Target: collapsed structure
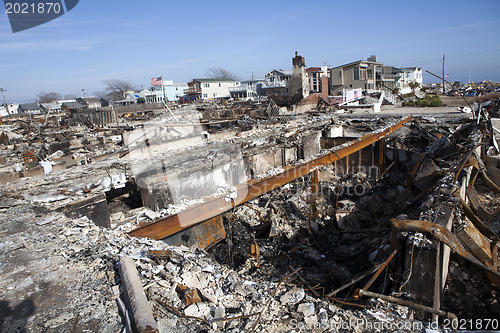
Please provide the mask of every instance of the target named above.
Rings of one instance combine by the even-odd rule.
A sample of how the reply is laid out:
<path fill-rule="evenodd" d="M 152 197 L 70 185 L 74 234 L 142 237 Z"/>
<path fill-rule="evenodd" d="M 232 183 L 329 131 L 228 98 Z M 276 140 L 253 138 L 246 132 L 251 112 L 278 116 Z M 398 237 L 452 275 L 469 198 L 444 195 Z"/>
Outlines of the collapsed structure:
<path fill-rule="evenodd" d="M 499 194 L 498 119 L 499 100 L 473 106 L 471 113 L 419 111 L 413 108 L 411 117 L 398 110 L 392 113 L 288 112 L 270 102 L 268 106 L 249 103 L 203 104 L 116 117 L 92 127 L 93 119 L 59 115 L 6 119 L 2 126 L 1 223 L 2 288 L 2 329 L 25 327 L 36 330 L 83 330 L 118 331 L 129 326 L 141 332 L 201 330 L 322 331 L 421 331 L 427 328 L 450 328 L 461 319 L 491 318 L 489 329 L 498 329 L 498 270 Z M 299 68 L 289 87 L 302 91 Z M 466 321 L 467 328 L 479 329 Z M 297 55 L 297 68 L 303 65 Z"/>

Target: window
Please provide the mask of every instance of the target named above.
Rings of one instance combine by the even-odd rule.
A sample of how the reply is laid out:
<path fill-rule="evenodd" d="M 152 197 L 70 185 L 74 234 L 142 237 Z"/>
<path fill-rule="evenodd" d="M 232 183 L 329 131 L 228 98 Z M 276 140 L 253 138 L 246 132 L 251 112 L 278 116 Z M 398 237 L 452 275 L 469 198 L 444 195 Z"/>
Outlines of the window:
<path fill-rule="evenodd" d="M 203 86 L 205 88 L 209 88 L 210 86 L 210 84 L 208 83 L 204 83 Z"/>
<path fill-rule="evenodd" d="M 203 98 L 208 98 L 208 94 L 206 93 L 204 93 L 203 96 Z"/>
<path fill-rule="evenodd" d="M 354 70 L 354 80 L 366 80 L 366 68 L 359 67 L 355 67 Z"/>
<path fill-rule="evenodd" d="M 213 93 L 213 97 L 217 97 L 217 93 Z"/>
<path fill-rule="evenodd" d="M 219 83 L 219 87 L 221 87 L 221 83 Z"/>

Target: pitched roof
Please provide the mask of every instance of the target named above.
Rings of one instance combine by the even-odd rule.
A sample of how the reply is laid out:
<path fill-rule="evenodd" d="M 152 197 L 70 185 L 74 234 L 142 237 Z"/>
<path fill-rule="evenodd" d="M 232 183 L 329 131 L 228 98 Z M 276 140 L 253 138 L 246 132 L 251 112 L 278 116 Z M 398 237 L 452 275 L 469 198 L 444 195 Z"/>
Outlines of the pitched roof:
<path fill-rule="evenodd" d="M 22 108 L 24 110 L 39 110 L 40 108 L 40 106 L 36 103 L 24 103 L 26 104 L 21 104 L 20 103 L 19 108 Z"/>
<path fill-rule="evenodd" d="M 85 98 L 81 98 L 78 100 L 82 100 L 86 102 L 87 103 L 99 103 L 100 101 L 101 100 L 95 97 L 87 97 Z"/>
<path fill-rule="evenodd" d="M 306 72 L 318 72 L 323 70 L 319 67 L 310 67 L 306 69 Z"/>
<path fill-rule="evenodd" d="M 281 73 L 281 74 L 286 76 L 294 74 L 293 73 L 293 71 L 291 70 L 274 69 L 273 69 L 272 71 L 267 74 L 268 75 L 273 72 L 276 72 Z"/>
<path fill-rule="evenodd" d="M 384 64 L 380 62 L 376 62 L 365 60 L 358 60 L 356 61 L 342 65 L 331 68 L 332 69 L 337 68 L 350 66 L 354 65 L 358 63 L 366 63 L 371 64 L 382 65 Z"/>
<path fill-rule="evenodd" d="M 54 110 L 61 109 L 61 105 L 57 103 L 41 103 L 41 105 L 44 109 L 49 110 Z"/>
<path fill-rule="evenodd" d="M 85 108 L 84 105 L 83 105 L 78 102 L 65 102 L 64 105 L 65 105 L 69 108 Z"/>

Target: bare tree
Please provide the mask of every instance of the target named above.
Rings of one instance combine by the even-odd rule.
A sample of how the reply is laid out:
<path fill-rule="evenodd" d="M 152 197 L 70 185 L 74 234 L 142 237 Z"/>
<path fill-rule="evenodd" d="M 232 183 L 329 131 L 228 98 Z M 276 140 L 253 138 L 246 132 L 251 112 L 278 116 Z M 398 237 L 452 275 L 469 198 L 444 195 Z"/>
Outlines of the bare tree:
<path fill-rule="evenodd" d="M 112 98 L 125 98 L 128 91 L 133 91 L 137 88 L 129 81 L 114 79 L 109 79 L 111 80 L 107 80 L 103 81 L 106 86 L 106 90 L 105 91 L 106 95 Z"/>
<path fill-rule="evenodd" d="M 208 69 L 206 73 L 207 76 L 213 79 L 228 79 L 239 80 L 239 77 L 234 73 L 230 71 L 220 67 L 214 67 L 209 69 Z"/>
<path fill-rule="evenodd" d="M 48 92 L 50 93 L 42 92 L 37 95 L 40 103 L 49 103 L 57 101 L 62 99 L 62 95 L 58 93 L 54 92 Z"/>
<path fill-rule="evenodd" d="M 67 100 L 76 100 L 76 95 L 74 94 L 66 94 L 65 96 L 64 94 L 64 99 Z"/>

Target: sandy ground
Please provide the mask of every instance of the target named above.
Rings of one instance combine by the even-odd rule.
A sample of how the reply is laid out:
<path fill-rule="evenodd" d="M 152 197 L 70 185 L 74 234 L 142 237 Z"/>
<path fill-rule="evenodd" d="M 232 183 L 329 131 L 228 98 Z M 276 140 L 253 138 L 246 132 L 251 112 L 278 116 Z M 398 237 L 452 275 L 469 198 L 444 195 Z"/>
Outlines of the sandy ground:
<path fill-rule="evenodd" d="M 470 118 L 471 114 L 460 112 L 458 107 L 467 105 L 461 97 L 457 96 L 440 96 L 445 106 L 439 107 L 402 107 L 400 102 L 396 105 L 382 105 L 380 113 L 374 113 L 371 108 L 354 108 L 343 114 L 339 114 L 340 117 L 374 116 L 378 116 L 382 117 L 387 116 L 402 116 L 400 117 L 411 115 L 436 117 L 457 118 Z"/>

